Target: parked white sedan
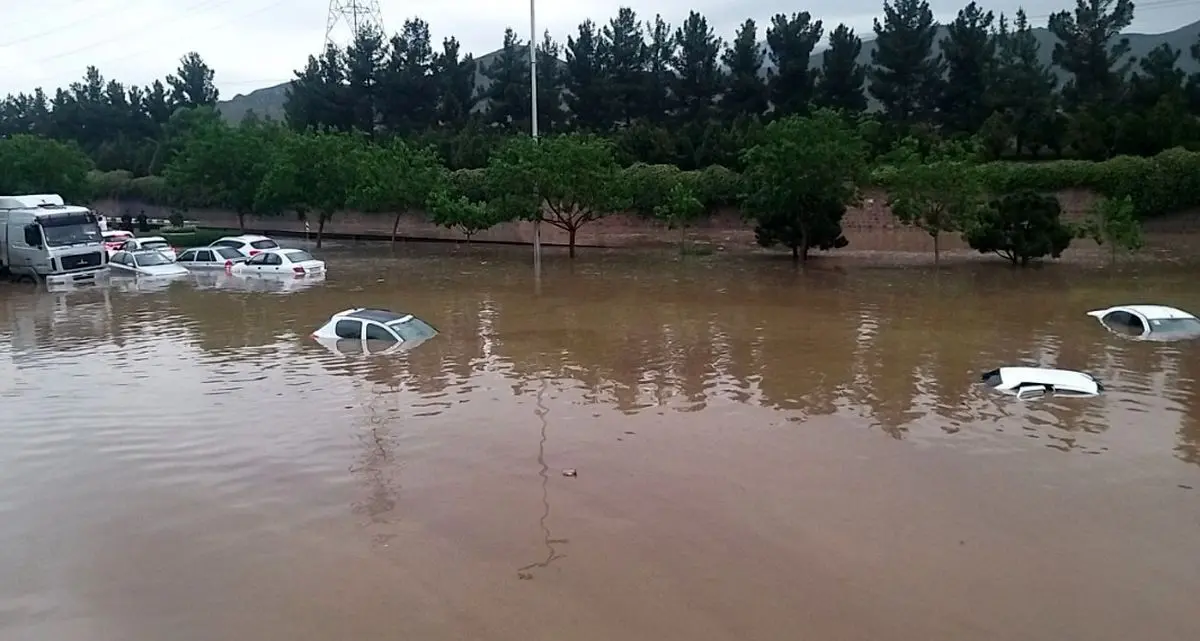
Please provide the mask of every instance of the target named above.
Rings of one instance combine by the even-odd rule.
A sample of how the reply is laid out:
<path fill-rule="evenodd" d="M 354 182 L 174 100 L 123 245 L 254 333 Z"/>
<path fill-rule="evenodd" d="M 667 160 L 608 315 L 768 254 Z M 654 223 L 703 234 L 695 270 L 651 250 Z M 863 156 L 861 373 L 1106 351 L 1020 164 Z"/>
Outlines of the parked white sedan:
<path fill-rule="evenodd" d="M 231 272 L 235 274 L 291 274 L 297 277 L 323 275 L 325 271 L 325 263 L 314 258 L 309 252 L 299 249 L 274 249 L 263 251 L 253 256 L 243 263 L 232 265 Z"/>
<path fill-rule="evenodd" d="M 133 252 L 144 250 L 154 250 L 159 252 L 172 261 L 176 260 L 176 250 L 166 239 L 160 236 L 149 236 L 147 237 L 138 237 L 130 238 L 123 243 L 119 248 L 120 251 Z"/>
<path fill-rule="evenodd" d="M 120 274 L 142 276 L 162 277 L 184 275 L 189 273 L 187 269 L 178 265 L 156 250 L 140 250 L 134 252 L 118 251 L 110 259 L 110 268 L 114 275 Z"/>

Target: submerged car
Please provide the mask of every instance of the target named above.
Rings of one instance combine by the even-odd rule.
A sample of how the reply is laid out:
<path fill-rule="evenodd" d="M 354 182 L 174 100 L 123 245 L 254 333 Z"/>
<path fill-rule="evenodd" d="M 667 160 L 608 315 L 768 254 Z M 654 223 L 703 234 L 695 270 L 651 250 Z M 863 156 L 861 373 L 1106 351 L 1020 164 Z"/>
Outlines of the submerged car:
<path fill-rule="evenodd" d="M 1107 329 L 1115 333 L 1142 340 L 1174 340 L 1194 338 L 1200 338 L 1200 319 L 1188 312 L 1171 307 L 1158 305 L 1135 304 L 1090 311 L 1086 313 L 1097 320 Z"/>
<path fill-rule="evenodd" d="M 197 247 L 187 249 L 180 253 L 176 260 L 179 265 L 190 268 L 209 269 L 229 269 L 238 263 L 244 262 L 248 259 L 240 252 L 230 247 L 221 246 L 217 247 Z"/>
<path fill-rule="evenodd" d="M 119 274 L 144 276 L 161 277 L 184 275 L 189 273 L 187 269 L 173 262 L 160 252 L 155 250 L 139 250 L 134 252 L 124 251 L 118 251 L 110 258 L 110 268 L 114 275 Z"/>
<path fill-rule="evenodd" d="M 121 251 L 134 252 L 142 250 L 153 250 L 158 251 L 171 260 L 176 260 L 176 250 L 166 239 L 160 236 L 151 236 L 147 237 L 136 237 L 128 239 L 117 248 Z"/>
<path fill-rule="evenodd" d="M 386 348 L 406 349 L 414 346 L 437 335 L 437 331 L 430 325 L 410 314 L 375 309 L 355 308 L 341 311 L 333 315 L 328 322 L 313 333 L 311 337 L 328 346 L 333 345 L 335 351 L 342 351 L 336 347 L 349 342 L 367 352 L 377 352 Z"/>
<path fill-rule="evenodd" d="M 110 257 L 115 251 L 120 251 L 123 244 L 134 237 L 132 233 L 124 230 L 105 230 L 101 232 L 102 236 L 102 241 Z"/>
<path fill-rule="evenodd" d="M 278 249 L 280 246 L 272 239 L 268 237 L 259 235 L 240 235 L 223 237 L 211 243 L 209 247 L 230 247 L 237 250 L 247 257 L 252 257 L 265 250 Z"/>
<path fill-rule="evenodd" d="M 273 249 L 260 252 L 242 263 L 236 264 L 232 267 L 232 273 L 241 275 L 250 274 L 271 274 L 290 275 L 298 277 L 321 275 L 325 273 L 325 263 L 314 258 L 309 252 L 299 249 Z"/>
<path fill-rule="evenodd" d="M 1103 385 L 1092 375 L 1080 371 L 1035 367 L 1000 367 L 984 373 L 981 378 L 983 384 L 1001 393 L 1014 396 L 1021 400 L 1050 395 L 1064 397 L 1094 397 L 1103 392 Z"/>

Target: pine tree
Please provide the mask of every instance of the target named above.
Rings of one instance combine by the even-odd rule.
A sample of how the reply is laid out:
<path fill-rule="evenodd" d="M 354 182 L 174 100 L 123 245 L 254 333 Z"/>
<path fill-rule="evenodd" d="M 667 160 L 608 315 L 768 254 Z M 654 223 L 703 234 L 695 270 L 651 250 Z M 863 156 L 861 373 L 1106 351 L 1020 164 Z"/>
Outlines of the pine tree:
<path fill-rule="evenodd" d="M 671 113 L 671 104 L 674 98 L 672 91 L 676 81 L 672 65 L 679 47 L 671 25 L 663 20 L 662 16 L 657 14 L 653 23 L 647 22 L 646 30 L 649 35 L 646 51 L 646 67 L 644 100 L 645 104 L 644 115 L 650 122 L 663 123 Z"/>
<path fill-rule="evenodd" d="M 1123 89 L 1123 81 L 1131 65 L 1126 59 L 1130 49 L 1129 40 L 1119 34 L 1132 23 L 1134 6 L 1131 0 L 1076 0 L 1076 7 L 1073 13 L 1064 11 L 1051 15 L 1047 27 L 1060 41 L 1054 45 L 1052 61 L 1071 75 L 1071 80 L 1063 87 L 1063 95 L 1069 108 L 1075 109 L 1087 105 L 1098 108 L 1111 105 L 1120 99 Z"/>
<path fill-rule="evenodd" d="M 819 20 L 814 21 L 808 12 L 801 12 L 790 15 L 780 14 L 773 16 L 766 36 L 773 68 L 768 71 L 767 83 L 771 102 L 776 113 L 783 115 L 804 113 L 814 98 L 816 75 L 810 68 L 810 59 L 813 51 L 823 36 L 823 23 Z"/>
<path fill-rule="evenodd" d="M 484 68 L 483 73 L 490 83 L 484 94 L 488 101 L 487 113 L 490 120 L 494 123 L 520 130 L 528 130 L 530 115 L 530 94 L 531 86 L 529 60 L 527 46 L 516 34 L 512 28 L 506 28 L 502 48 L 491 62 Z"/>
<path fill-rule="evenodd" d="M 621 7 L 617 15 L 602 30 L 602 38 L 607 55 L 605 62 L 605 75 L 609 84 L 609 119 L 628 125 L 645 113 L 644 99 L 646 87 L 646 45 L 642 24 L 633 8 Z"/>
<path fill-rule="evenodd" d="M 718 63 L 723 41 L 715 35 L 706 18 L 693 10 L 682 26 L 676 30 L 675 38 L 678 44 L 678 49 L 672 65 L 676 75 L 674 93 L 678 106 L 678 115 L 689 120 L 705 119 L 710 116 L 723 86 L 723 73 Z"/>
<path fill-rule="evenodd" d="M 957 13 L 956 20 L 947 26 L 947 36 L 940 41 L 941 53 L 946 66 L 946 81 L 942 86 L 940 109 L 943 123 L 952 131 L 975 133 L 992 112 L 987 100 L 987 92 L 993 75 L 996 53 L 996 44 L 991 32 L 994 16 L 992 12 L 984 12 L 974 1 Z"/>
<path fill-rule="evenodd" d="M 726 119 L 732 120 L 742 115 L 758 116 L 763 114 L 768 107 L 767 89 L 762 74 L 762 70 L 765 54 L 758 41 L 755 21 L 749 18 L 740 27 L 731 46 L 727 46 L 721 58 L 727 73 L 727 87 L 719 105 Z"/>
<path fill-rule="evenodd" d="M 566 99 L 568 108 L 574 119 L 575 127 L 587 130 L 607 130 L 612 124 L 607 114 L 606 103 L 608 80 L 605 76 L 607 51 L 601 36 L 592 20 L 586 20 L 578 26 L 577 37 L 568 37 L 566 47 L 567 90 Z"/>
<path fill-rule="evenodd" d="M 829 47 L 822 53 L 822 69 L 815 88 L 816 97 L 815 102 L 820 106 L 852 113 L 862 112 L 867 108 L 867 102 L 864 87 L 867 69 L 857 61 L 861 54 L 862 42 L 852 29 L 840 23 L 829 35 L 828 41 Z"/>
<path fill-rule="evenodd" d="M 936 106 L 942 75 L 941 60 L 932 53 L 936 27 L 927 0 L 894 0 L 884 2 L 884 21 L 875 20 L 876 50 L 872 52 L 872 67 L 869 72 L 869 92 L 880 102 L 886 117 L 893 122 L 906 125 L 931 120 L 936 111 Z"/>

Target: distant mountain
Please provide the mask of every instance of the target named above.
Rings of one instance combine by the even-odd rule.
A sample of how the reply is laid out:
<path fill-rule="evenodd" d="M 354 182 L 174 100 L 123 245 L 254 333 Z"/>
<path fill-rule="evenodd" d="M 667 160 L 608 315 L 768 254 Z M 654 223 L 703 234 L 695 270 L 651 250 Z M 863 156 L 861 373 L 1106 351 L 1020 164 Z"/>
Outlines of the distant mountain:
<path fill-rule="evenodd" d="M 260 116 L 282 120 L 289 82 L 260 89 L 244 95 L 239 94 L 228 100 L 218 103 L 218 109 L 228 121 L 239 122 L 250 110 Z M 1135 59 L 1143 57 L 1153 49 L 1164 43 L 1184 52 L 1180 59 L 1180 67 L 1188 73 L 1200 72 L 1200 64 L 1189 55 L 1189 49 L 1200 37 L 1200 20 L 1167 33 L 1157 34 L 1124 33 L 1129 38 L 1131 47 L 1130 56 Z M 1041 59 L 1046 64 L 1050 64 L 1056 38 L 1047 29 L 1038 28 L 1033 30 L 1041 45 Z M 498 50 L 477 58 L 476 86 L 483 90 L 491 83 L 482 73 L 482 69 L 500 54 Z M 858 60 L 860 64 L 870 64 L 872 52 L 877 48 L 873 38 L 865 41 Z M 810 63 L 813 67 L 820 67 L 823 53 L 819 51 L 813 54 Z M 939 28 L 937 42 L 947 34 L 944 26 Z M 768 57 L 763 73 L 773 67 Z M 1057 73 L 1065 80 L 1066 74 L 1062 70 L 1056 68 Z"/>

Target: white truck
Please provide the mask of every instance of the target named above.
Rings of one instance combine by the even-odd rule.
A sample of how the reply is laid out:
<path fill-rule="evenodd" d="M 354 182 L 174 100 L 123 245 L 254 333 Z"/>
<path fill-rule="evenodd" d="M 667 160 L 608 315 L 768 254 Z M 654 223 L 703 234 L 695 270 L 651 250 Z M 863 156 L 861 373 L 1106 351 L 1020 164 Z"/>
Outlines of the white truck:
<path fill-rule="evenodd" d="M 66 205 L 61 196 L 52 194 L 0 196 L 0 274 L 19 279 L 26 278 L 45 282 L 49 285 L 77 283 L 94 280 L 108 271 L 107 257 L 96 215 L 86 207 Z"/>

